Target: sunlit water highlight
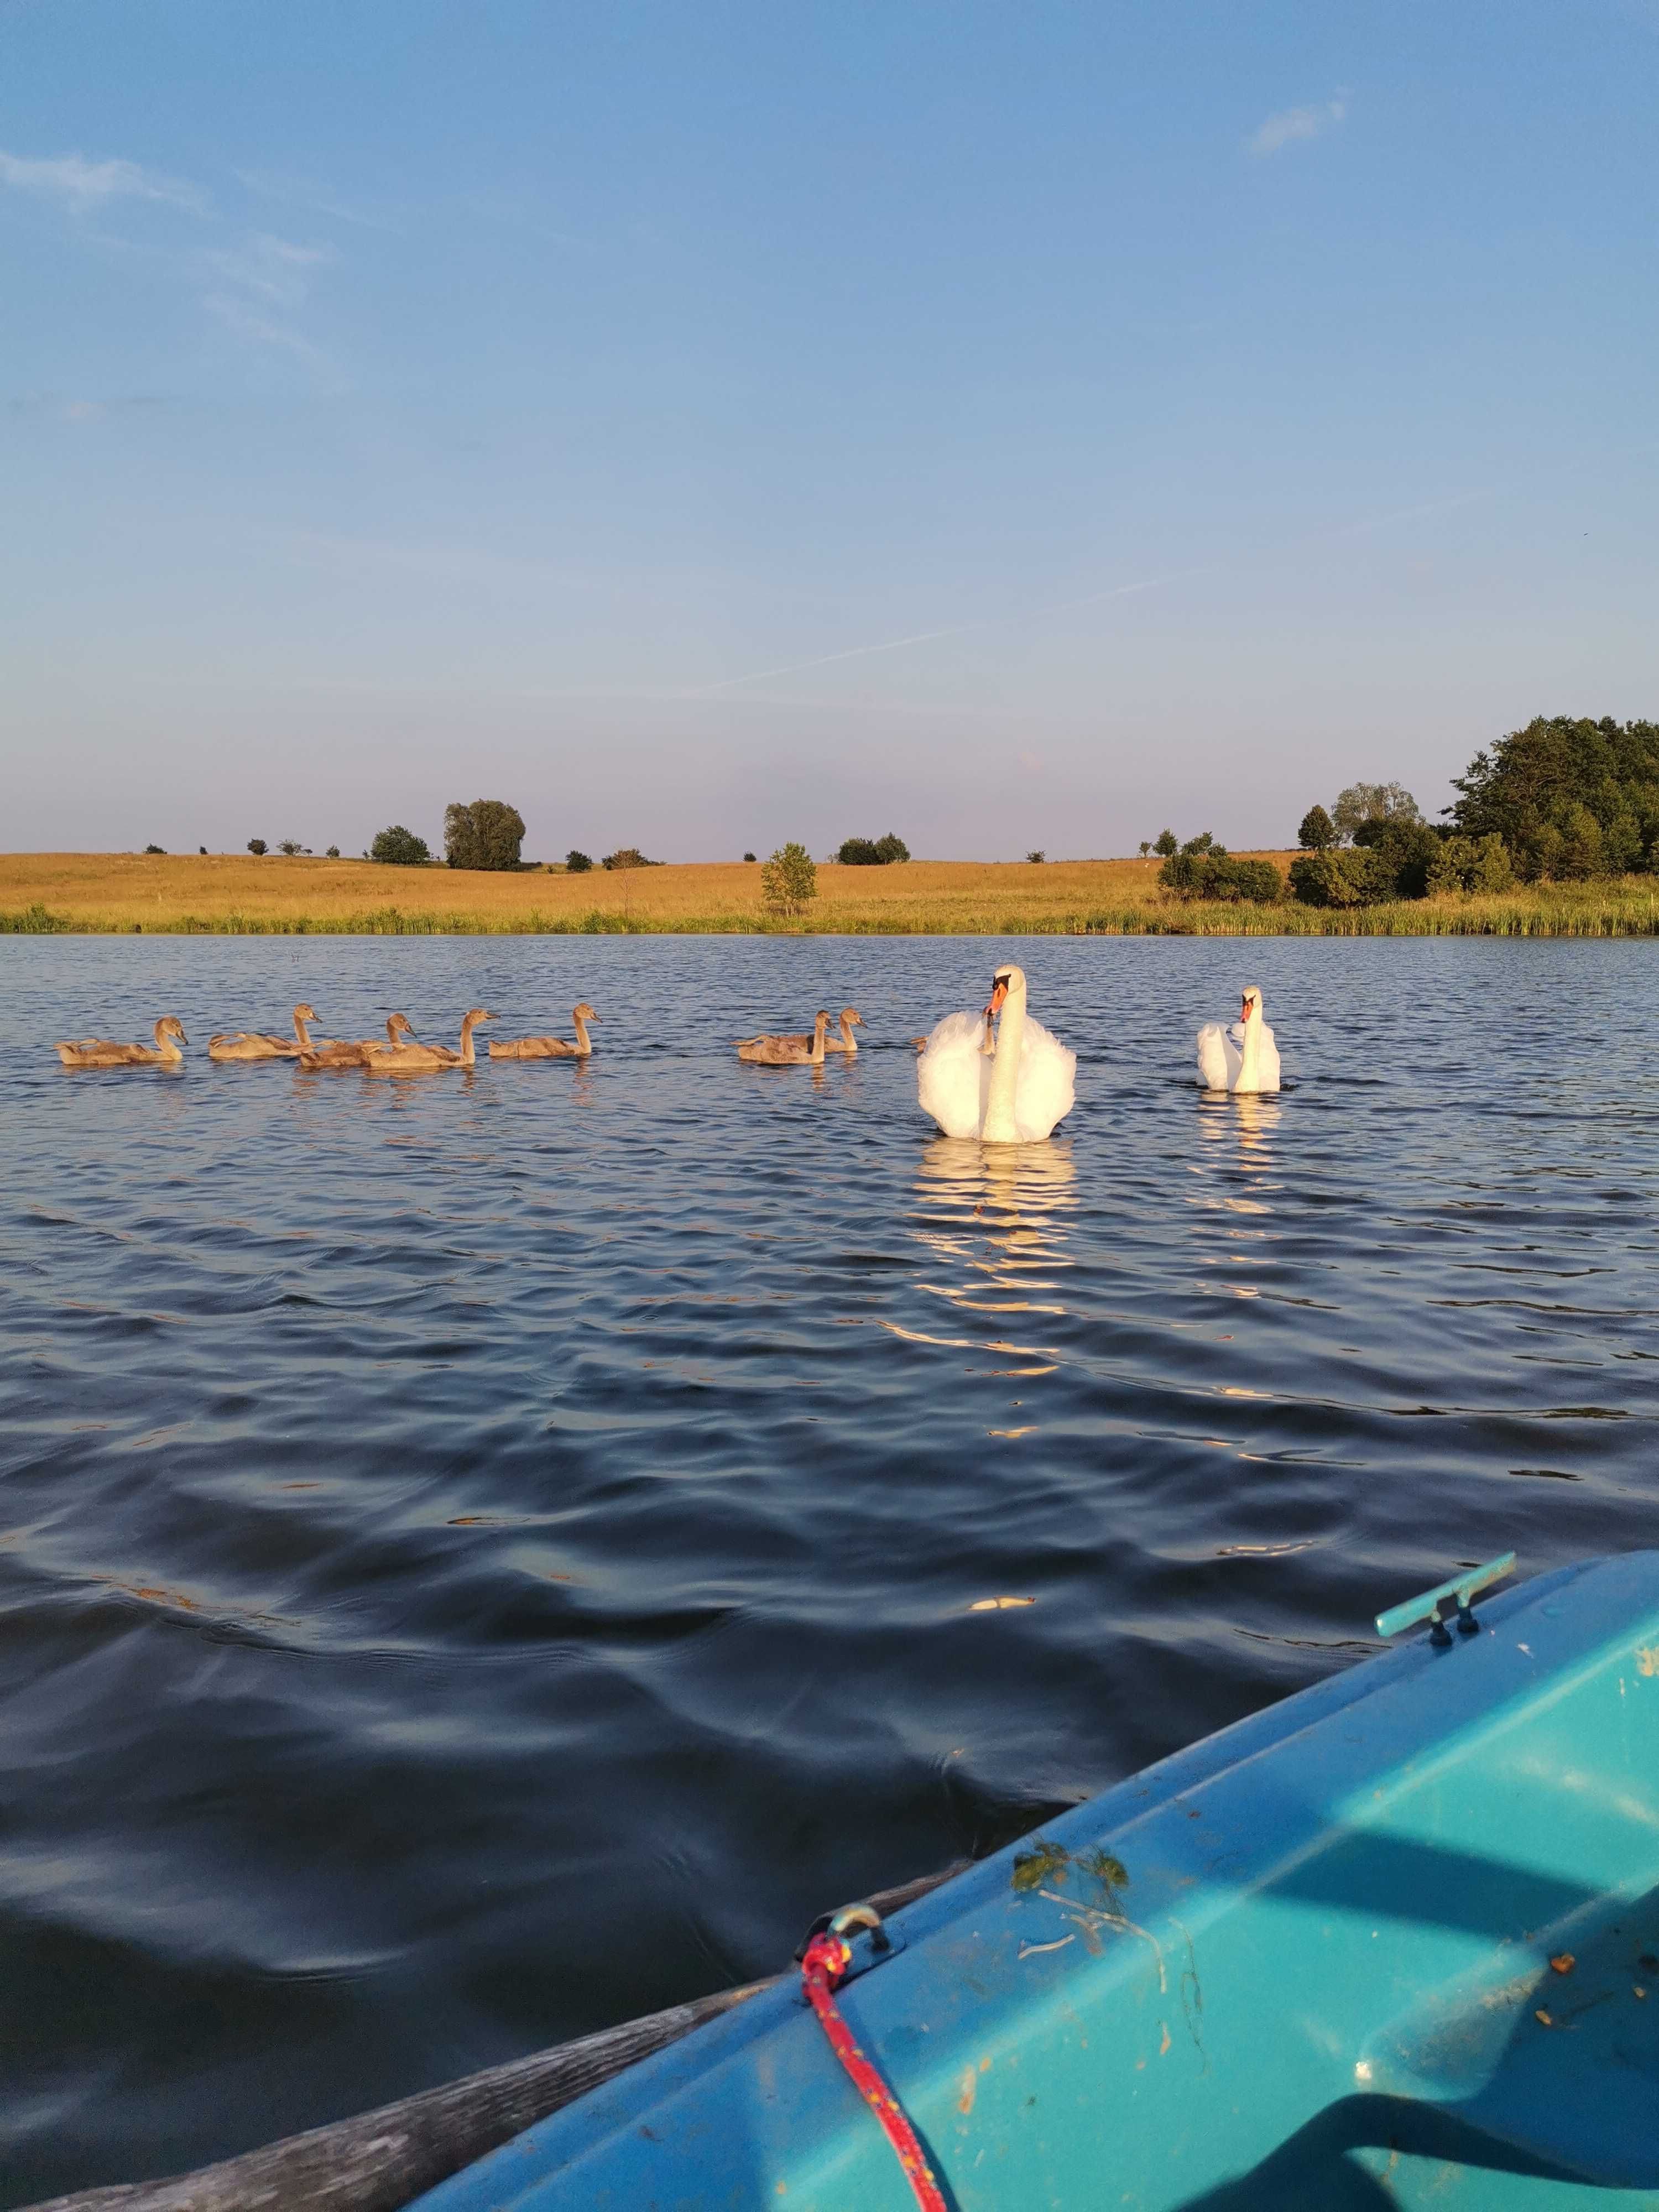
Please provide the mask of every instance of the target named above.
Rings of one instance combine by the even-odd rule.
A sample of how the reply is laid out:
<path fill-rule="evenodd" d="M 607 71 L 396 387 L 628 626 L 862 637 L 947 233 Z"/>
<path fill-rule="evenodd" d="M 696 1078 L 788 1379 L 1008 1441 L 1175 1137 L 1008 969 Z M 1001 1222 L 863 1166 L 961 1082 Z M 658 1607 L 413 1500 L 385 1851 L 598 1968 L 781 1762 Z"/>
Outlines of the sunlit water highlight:
<path fill-rule="evenodd" d="M 913 1033 L 984 996 L 1000 945 L 967 940 L 14 941 L 0 966 L 5 1186 L 0 1199 L 0 2203 L 182 2167 L 779 1965 L 815 1910 L 993 1844 L 1139 1765 L 1364 1654 L 1378 1607 L 1513 1545 L 1526 1571 L 1654 1540 L 1656 1165 L 1650 946 L 1629 943 L 1042 940 L 1022 947 L 1034 1012 L 1079 1050 L 1078 1109 L 1049 1146 L 987 1152 L 935 1138 L 915 1113 Z M 350 1036 L 405 1007 L 432 1039 L 483 1002 L 507 1034 L 559 1027 L 581 995 L 604 1017 L 592 1065 L 498 1063 L 401 1085 L 204 1061 L 210 1028 L 283 1025 L 296 998 Z M 1261 981 L 1293 1087 L 1276 1100 L 1202 1100 L 1189 1079 L 1194 1029 L 1234 1011 L 1242 981 Z M 865 1013 L 866 1050 L 823 1072 L 739 1068 L 729 1040 L 850 1001 Z M 67 1074 L 48 1050 L 56 1036 L 143 1036 L 160 1012 L 180 1013 L 192 1043 L 185 1072 Z"/>

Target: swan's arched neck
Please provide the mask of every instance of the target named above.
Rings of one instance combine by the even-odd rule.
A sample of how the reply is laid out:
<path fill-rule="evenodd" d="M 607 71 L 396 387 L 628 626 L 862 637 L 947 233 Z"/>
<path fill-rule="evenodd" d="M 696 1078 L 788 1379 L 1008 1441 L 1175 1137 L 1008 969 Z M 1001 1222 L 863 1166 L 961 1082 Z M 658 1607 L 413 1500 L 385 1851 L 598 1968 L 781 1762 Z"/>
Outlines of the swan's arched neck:
<path fill-rule="evenodd" d="M 1016 970 L 1011 977 L 1001 1014 L 981 1137 L 985 1142 L 1018 1142 L 1015 1109 L 1022 1043 L 1026 1019 L 1026 992 L 1024 976 Z"/>

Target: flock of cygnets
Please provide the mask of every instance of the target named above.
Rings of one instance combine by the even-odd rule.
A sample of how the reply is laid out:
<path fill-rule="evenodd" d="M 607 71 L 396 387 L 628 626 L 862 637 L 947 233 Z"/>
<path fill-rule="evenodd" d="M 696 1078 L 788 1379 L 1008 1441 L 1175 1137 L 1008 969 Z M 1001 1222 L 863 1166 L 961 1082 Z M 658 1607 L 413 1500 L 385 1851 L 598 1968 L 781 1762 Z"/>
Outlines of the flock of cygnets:
<path fill-rule="evenodd" d="M 918 1102 L 946 1135 L 991 1142 L 1034 1142 L 1048 1138 L 1074 1103 L 1076 1054 L 1028 1012 L 1026 978 L 1020 968 L 1006 963 L 995 970 L 990 1000 L 982 1011 L 946 1014 L 926 1037 L 917 1038 Z M 319 1018 L 303 1003 L 294 1009 L 294 1037 L 246 1031 L 216 1034 L 209 1042 L 209 1059 L 225 1063 L 290 1059 L 305 1070 L 360 1068 L 388 1078 L 476 1066 L 474 1029 L 497 1018 L 486 1008 L 471 1008 L 462 1021 L 459 1049 L 422 1044 L 402 1012 L 389 1018 L 385 1039 L 314 1041 L 308 1026 Z M 1198 1080 L 1206 1090 L 1273 1093 L 1280 1088 L 1279 1057 L 1258 986 L 1244 988 L 1239 1020 L 1229 1026 L 1208 1023 L 1197 1033 Z M 828 1036 L 830 1015 L 819 1010 L 811 1032 L 761 1034 L 736 1042 L 738 1060 L 758 1066 L 823 1066 L 827 1053 L 856 1054 L 862 1016 L 851 1006 L 842 1010 L 837 1036 Z M 179 1063 L 187 1038 L 176 1017 L 155 1023 L 154 1048 L 94 1038 L 58 1042 L 56 1048 L 65 1067 L 100 1068 Z M 489 1055 L 499 1059 L 588 1058 L 593 1051 L 587 1024 L 600 1018 L 584 1000 L 573 1008 L 574 1042 L 547 1035 L 489 1043 Z"/>
<path fill-rule="evenodd" d="M 360 1067 L 387 1077 L 476 1066 L 473 1031 L 478 1024 L 497 1018 L 489 1009 L 471 1008 L 463 1018 L 459 1049 L 421 1043 L 404 1013 L 390 1016 L 385 1037 L 354 1041 L 313 1039 L 309 1025 L 319 1018 L 313 1007 L 302 1003 L 294 1008 L 294 1036 L 245 1031 L 215 1034 L 208 1042 L 210 1060 L 233 1063 L 291 1060 L 307 1071 Z M 166 1017 L 155 1024 L 153 1048 L 94 1037 L 56 1043 L 61 1063 L 75 1069 L 177 1064 L 185 1057 L 179 1047 L 189 1041 L 178 1018 Z M 584 1000 L 573 1008 L 574 1042 L 549 1035 L 489 1043 L 489 1056 L 506 1059 L 586 1058 L 593 1051 L 586 1024 L 599 1019 L 593 1008 Z"/>

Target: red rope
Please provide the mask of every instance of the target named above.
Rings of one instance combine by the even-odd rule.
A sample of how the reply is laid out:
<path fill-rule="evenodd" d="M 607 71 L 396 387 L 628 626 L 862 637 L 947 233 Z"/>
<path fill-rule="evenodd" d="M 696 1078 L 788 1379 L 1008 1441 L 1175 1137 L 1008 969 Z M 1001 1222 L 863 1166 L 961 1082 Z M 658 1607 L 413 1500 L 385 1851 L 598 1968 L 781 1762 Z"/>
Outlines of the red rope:
<path fill-rule="evenodd" d="M 832 2047 L 851 2080 L 871 2108 L 899 2160 L 921 2212 L 948 2212 L 948 2208 L 912 2125 L 878 2068 L 862 2052 L 832 1996 L 852 1958 L 851 1947 L 844 1939 L 826 1931 L 811 1938 L 801 1959 L 804 1990 Z"/>

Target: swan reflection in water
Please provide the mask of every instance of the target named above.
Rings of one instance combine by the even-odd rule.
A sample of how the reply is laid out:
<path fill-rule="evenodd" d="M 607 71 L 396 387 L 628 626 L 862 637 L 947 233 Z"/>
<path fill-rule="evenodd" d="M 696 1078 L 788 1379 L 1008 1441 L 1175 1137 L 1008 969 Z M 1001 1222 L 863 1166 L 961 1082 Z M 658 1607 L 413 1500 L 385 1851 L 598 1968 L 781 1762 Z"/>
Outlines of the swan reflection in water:
<path fill-rule="evenodd" d="M 1059 1316 L 1067 1310 L 1056 1298 L 1061 1271 L 1076 1263 L 1065 1255 L 1069 1214 L 1077 1209 L 1076 1170 L 1069 1142 L 984 1146 L 974 1141 L 940 1138 L 926 1146 L 918 1164 L 915 1236 L 933 1259 L 932 1277 L 917 1286 L 967 1312 Z M 997 1343 L 985 1348 L 1029 1352 L 1038 1348 Z"/>
<path fill-rule="evenodd" d="M 1211 1094 L 1199 1112 L 1200 1174 L 1206 1180 L 1194 1182 L 1191 1202 L 1205 1210 L 1234 1217 L 1226 1222 L 1212 1248 L 1200 1253 L 1200 1266 L 1222 1268 L 1233 1276 L 1258 1273 L 1279 1264 L 1268 1248 L 1279 1234 L 1267 1224 L 1283 1183 L 1279 1177 L 1276 1139 L 1285 1109 L 1278 1095 Z M 1225 1286 L 1237 1297 L 1256 1297 L 1258 1286 L 1248 1281 L 1229 1281 Z"/>

